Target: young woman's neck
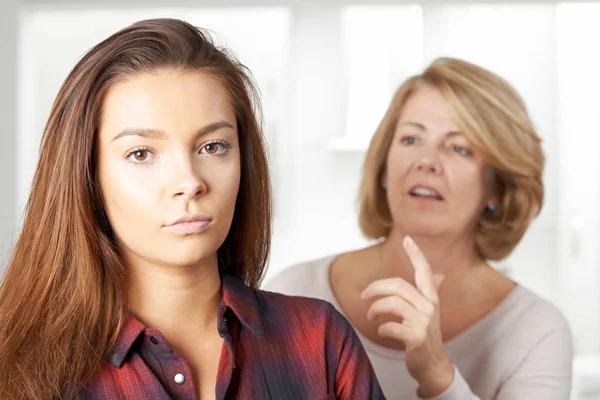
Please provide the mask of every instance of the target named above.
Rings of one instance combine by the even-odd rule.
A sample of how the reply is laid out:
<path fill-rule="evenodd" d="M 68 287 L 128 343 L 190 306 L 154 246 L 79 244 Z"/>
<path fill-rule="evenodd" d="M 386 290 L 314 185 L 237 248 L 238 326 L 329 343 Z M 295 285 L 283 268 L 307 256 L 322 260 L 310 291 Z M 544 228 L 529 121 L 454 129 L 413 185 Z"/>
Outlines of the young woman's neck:
<path fill-rule="evenodd" d="M 217 311 L 222 299 L 221 284 L 216 256 L 195 266 L 168 267 L 144 262 L 130 263 L 129 269 L 128 284 L 129 311 L 137 318 L 148 327 L 160 330 L 163 334 L 167 335 L 171 332 L 194 331 L 215 331 L 217 316 Z"/>

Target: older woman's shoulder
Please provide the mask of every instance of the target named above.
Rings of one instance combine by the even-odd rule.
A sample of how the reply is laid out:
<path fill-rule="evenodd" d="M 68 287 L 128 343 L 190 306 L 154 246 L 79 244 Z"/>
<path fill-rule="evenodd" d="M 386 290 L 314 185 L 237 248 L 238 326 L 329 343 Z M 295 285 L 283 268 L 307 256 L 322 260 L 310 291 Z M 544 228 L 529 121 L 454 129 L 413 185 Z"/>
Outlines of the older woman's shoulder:
<path fill-rule="evenodd" d="M 487 332 L 480 331 L 482 337 L 494 343 L 496 347 L 502 347 L 502 342 L 509 348 L 516 346 L 522 347 L 523 349 L 530 348 L 550 338 L 553 343 L 559 343 L 563 346 L 571 347 L 571 332 L 566 318 L 557 306 L 548 300 L 521 285 L 517 285 L 504 301 L 486 317 L 484 322 L 480 327 Z"/>
<path fill-rule="evenodd" d="M 329 300 L 331 295 L 331 288 L 329 282 L 329 269 L 332 262 L 338 256 L 334 255 L 320 258 L 296 264 L 288 267 L 271 277 L 266 279 L 261 288 L 266 291 L 281 293 L 289 295 L 319 298 Z"/>
<path fill-rule="evenodd" d="M 524 327 L 533 330 L 538 331 L 543 334 L 559 331 L 569 331 L 568 322 L 558 307 L 553 303 L 521 285 L 518 285 L 514 290 L 511 306 L 507 311 L 507 315 Z"/>

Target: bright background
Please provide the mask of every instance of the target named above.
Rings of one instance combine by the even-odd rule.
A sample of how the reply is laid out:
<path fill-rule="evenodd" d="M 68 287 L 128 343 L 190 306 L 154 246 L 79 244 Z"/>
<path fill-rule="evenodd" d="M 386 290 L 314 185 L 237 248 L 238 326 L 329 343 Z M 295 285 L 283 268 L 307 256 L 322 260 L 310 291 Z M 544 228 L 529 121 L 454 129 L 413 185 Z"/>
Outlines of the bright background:
<path fill-rule="evenodd" d="M 545 175 L 546 201 L 541 216 L 535 221 L 514 254 L 497 266 L 514 279 L 556 304 L 567 316 L 575 337 L 576 376 L 572 400 L 600 399 L 600 219 L 600 169 L 598 164 L 600 123 L 600 50 L 600 2 L 509 2 L 427 1 L 415 2 L 380 0 L 377 5 L 341 0 L 307 2 L 299 0 L 200 0 L 150 1 L 0 0 L 0 267 L 6 263 L 19 228 L 37 158 L 41 134 L 57 91 L 71 68 L 90 47 L 113 32 L 137 20 L 154 17 L 175 17 L 212 30 L 218 42 L 229 46 L 252 71 L 262 92 L 275 196 L 275 216 L 272 252 L 267 279 L 293 263 L 367 245 L 358 228 L 356 198 L 362 163 L 368 143 L 398 84 L 439 56 L 452 56 L 472 61 L 507 78 L 523 96 L 542 138 L 548 162 Z"/>

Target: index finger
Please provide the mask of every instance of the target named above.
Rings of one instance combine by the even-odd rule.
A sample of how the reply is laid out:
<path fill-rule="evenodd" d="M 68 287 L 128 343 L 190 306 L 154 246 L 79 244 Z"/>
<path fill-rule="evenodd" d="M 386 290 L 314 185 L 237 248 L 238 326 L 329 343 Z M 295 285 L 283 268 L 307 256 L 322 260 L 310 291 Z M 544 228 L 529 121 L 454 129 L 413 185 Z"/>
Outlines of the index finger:
<path fill-rule="evenodd" d="M 415 269 L 415 282 L 417 287 L 422 294 L 431 301 L 436 301 L 438 297 L 437 292 L 433 278 L 433 274 L 429 263 L 420 249 L 410 236 L 406 236 L 403 241 L 403 246 L 411 261 Z"/>

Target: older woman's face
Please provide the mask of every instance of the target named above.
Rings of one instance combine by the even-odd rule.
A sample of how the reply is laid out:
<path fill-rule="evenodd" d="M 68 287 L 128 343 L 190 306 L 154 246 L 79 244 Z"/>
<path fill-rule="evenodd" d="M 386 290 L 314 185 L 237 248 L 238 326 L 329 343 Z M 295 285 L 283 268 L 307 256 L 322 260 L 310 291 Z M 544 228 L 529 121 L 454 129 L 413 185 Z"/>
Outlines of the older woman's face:
<path fill-rule="evenodd" d="M 217 250 L 225 240 L 231 225 L 240 181 L 240 157 L 236 119 L 226 90 L 219 82 L 207 75 L 199 73 L 179 73 L 172 71 L 163 71 L 139 75 L 114 85 L 109 91 L 104 103 L 102 120 L 97 142 L 99 152 L 98 157 L 99 179 L 106 211 L 120 250 L 128 262 L 143 261 L 158 265 L 179 266 L 192 265 L 215 256 Z"/>
<path fill-rule="evenodd" d="M 394 225 L 406 233 L 414 235 L 429 235 L 460 234 L 473 232 L 487 202 L 492 200 L 488 192 L 489 169 L 473 152 L 467 141 L 454 122 L 452 109 L 438 90 L 430 87 L 423 87 L 413 94 L 406 102 L 399 118 L 393 140 L 388 152 L 385 178 L 388 188 L 386 193 Z"/>

